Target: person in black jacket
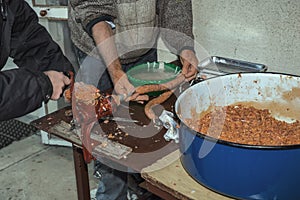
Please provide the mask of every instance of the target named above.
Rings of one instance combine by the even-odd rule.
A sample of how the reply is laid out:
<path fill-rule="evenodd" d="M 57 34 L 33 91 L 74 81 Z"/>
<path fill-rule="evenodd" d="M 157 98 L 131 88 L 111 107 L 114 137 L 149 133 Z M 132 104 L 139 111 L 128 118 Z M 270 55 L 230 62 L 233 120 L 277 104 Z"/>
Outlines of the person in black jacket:
<path fill-rule="evenodd" d="M 0 71 L 0 122 L 1 121 L 10 119 L 24 115 L 35 110 L 41 106 L 43 102 L 47 103 L 50 99 L 57 100 L 61 95 L 65 86 L 70 84 L 70 80 L 63 72 L 73 71 L 72 65 L 63 54 L 60 48 L 52 39 L 50 35 L 44 27 L 38 23 L 38 17 L 31 7 L 23 0 L 0 0 L 0 70 L 2 69 L 10 56 L 18 67 L 17 69 Z"/>

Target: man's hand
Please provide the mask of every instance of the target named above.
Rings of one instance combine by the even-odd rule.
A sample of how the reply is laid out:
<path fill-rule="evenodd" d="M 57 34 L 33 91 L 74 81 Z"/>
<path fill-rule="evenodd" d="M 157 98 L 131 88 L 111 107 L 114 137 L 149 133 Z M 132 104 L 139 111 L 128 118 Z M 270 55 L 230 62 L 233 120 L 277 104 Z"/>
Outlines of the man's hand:
<path fill-rule="evenodd" d="M 110 75 L 113 81 L 114 85 L 114 91 L 118 94 L 123 96 L 125 101 L 139 101 L 137 102 L 144 101 L 148 101 L 149 99 L 148 95 L 145 95 L 133 94 L 135 90 L 134 86 L 130 83 L 126 74 L 123 70 L 119 69 L 115 69 Z"/>
<path fill-rule="evenodd" d="M 114 89 L 117 94 L 125 95 L 127 96 L 133 93 L 135 89 L 134 87 L 129 81 L 125 72 L 121 69 L 116 69 L 112 71 L 110 71 L 110 75 L 112 79 L 114 85 Z"/>
<path fill-rule="evenodd" d="M 194 52 L 190 50 L 186 49 L 187 50 L 183 50 L 180 55 L 180 60 L 182 64 L 182 74 L 187 78 L 185 79 L 189 81 L 196 77 L 197 73 L 198 60 Z"/>
<path fill-rule="evenodd" d="M 63 88 L 71 83 L 71 80 L 61 72 L 50 70 L 51 71 L 46 71 L 44 72 L 49 78 L 52 84 L 53 90 L 53 92 L 51 98 L 53 100 L 58 100 L 60 97 L 63 91 Z"/>

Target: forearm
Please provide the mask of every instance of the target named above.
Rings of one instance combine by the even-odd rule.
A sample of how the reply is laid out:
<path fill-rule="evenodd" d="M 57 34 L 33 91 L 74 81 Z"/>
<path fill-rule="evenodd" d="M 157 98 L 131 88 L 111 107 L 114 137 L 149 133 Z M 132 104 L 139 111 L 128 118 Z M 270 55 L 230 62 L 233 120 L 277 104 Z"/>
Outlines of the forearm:
<path fill-rule="evenodd" d="M 92 35 L 97 46 L 98 50 L 105 62 L 109 73 L 114 85 L 114 89 L 116 93 L 125 95 L 126 96 L 134 91 L 134 89 L 133 85 L 129 82 L 125 72 L 122 69 L 122 68 L 118 55 L 114 39 L 112 30 L 109 24 L 108 24 L 104 21 L 102 21 L 94 25 L 92 29 Z"/>
<path fill-rule="evenodd" d="M 95 42 L 97 46 L 98 50 L 105 62 L 107 66 L 107 68 L 109 72 L 112 77 L 110 78 L 114 79 L 113 75 L 119 71 L 123 71 L 119 60 L 117 51 L 115 43 L 113 36 L 113 32 L 112 31 L 111 26 L 104 21 L 103 21 L 94 25 L 92 29 L 92 35 Z"/>

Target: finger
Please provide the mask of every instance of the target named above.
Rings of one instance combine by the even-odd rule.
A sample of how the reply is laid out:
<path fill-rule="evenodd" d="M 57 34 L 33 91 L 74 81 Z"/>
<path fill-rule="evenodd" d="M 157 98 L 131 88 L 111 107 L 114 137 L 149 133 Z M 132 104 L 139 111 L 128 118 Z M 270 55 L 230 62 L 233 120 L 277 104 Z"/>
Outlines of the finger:
<path fill-rule="evenodd" d="M 127 91 L 127 95 L 130 96 L 132 95 L 130 94 L 133 94 L 135 90 L 135 88 L 131 83 L 130 85 L 129 81 L 126 81 L 125 83 L 125 87 Z"/>
<path fill-rule="evenodd" d="M 135 89 L 134 87 L 129 81 L 126 74 L 123 72 L 122 71 L 121 76 L 116 76 L 115 78 L 116 80 L 114 82 L 114 89 L 117 94 L 120 94 L 129 96 L 133 93 Z"/>
<path fill-rule="evenodd" d="M 188 71 L 185 75 L 186 78 L 188 78 L 192 76 L 197 75 L 198 71 L 196 70 L 191 69 L 191 70 Z"/>
<path fill-rule="evenodd" d="M 144 104 L 144 101 L 137 101 L 137 103 L 142 104 Z"/>
<path fill-rule="evenodd" d="M 124 96 L 124 100 L 125 99 L 128 97 L 126 88 L 122 88 L 117 91 L 118 93 L 119 94 Z"/>
<path fill-rule="evenodd" d="M 188 78 L 186 78 L 187 83 L 188 82 L 196 78 L 196 74 Z"/>
<path fill-rule="evenodd" d="M 198 71 L 194 69 L 190 70 L 186 75 L 185 73 L 185 78 L 190 81 L 191 80 L 195 78 L 196 78 Z"/>
<path fill-rule="evenodd" d="M 126 99 L 126 101 L 140 101 L 138 100 L 144 101 L 148 101 L 149 100 L 149 96 L 145 94 L 141 95 L 139 93 L 135 93 L 133 94 Z"/>
<path fill-rule="evenodd" d="M 183 58 L 183 61 L 182 66 L 183 64 L 182 69 L 182 74 L 185 75 L 188 71 L 189 63 L 187 63 Z"/>
<path fill-rule="evenodd" d="M 70 79 L 66 76 L 64 76 L 63 79 L 63 81 L 65 85 L 69 85 L 71 83 L 71 79 Z"/>
<path fill-rule="evenodd" d="M 51 99 L 54 100 L 58 100 L 60 97 L 62 93 L 62 87 L 61 89 L 57 89 L 52 95 Z"/>
<path fill-rule="evenodd" d="M 140 95 L 136 97 L 135 100 L 136 101 L 149 101 L 149 96 L 147 95 Z"/>
<path fill-rule="evenodd" d="M 185 81 L 190 82 L 188 81 L 192 81 L 191 80 L 196 78 L 198 72 L 196 70 L 196 74 L 195 72 L 190 72 L 184 77 L 186 77 Z"/>
<path fill-rule="evenodd" d="M 118 83 L 114 85 L 114 91 L 118 94 L 125 94 L 126 92 L 126 91 L 122 84 L 121 85 L 119 81 Z"/>
<path fill-rule="evenodd" d="M 140 95 L 137 93 L 132 94 L 131 96 L 127 97 L 125 101 L 127 102 L 132 101 L 138 97 Z"/>
<path fill-rule="evenodd" d="M 199 63 L 198 59 L 194 57 L 194 58 L 190 60 L 190 62 L 193 68 L 197 69 L 197 67 Z"/>

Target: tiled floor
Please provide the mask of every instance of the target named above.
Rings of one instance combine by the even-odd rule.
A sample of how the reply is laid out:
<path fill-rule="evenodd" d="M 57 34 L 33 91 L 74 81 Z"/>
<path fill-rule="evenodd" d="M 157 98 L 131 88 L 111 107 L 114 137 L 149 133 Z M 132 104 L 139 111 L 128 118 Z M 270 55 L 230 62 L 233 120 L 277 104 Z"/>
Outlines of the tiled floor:
<path fill-rule="evenodd" d="M 39 135 L 35 134 L 20 141 L 18 141 L 0 150 L 0 199 L 3 200 L 73 200 L 77 199 L 76 185 L 72 149 L 68 147 L 49 146 L 41 144 Z M 92 176 L 93 168 L 91 163 L 89 167 L 90 175 L 90 187 L 92 189 L 97 187 L 97 180 Z"/>

